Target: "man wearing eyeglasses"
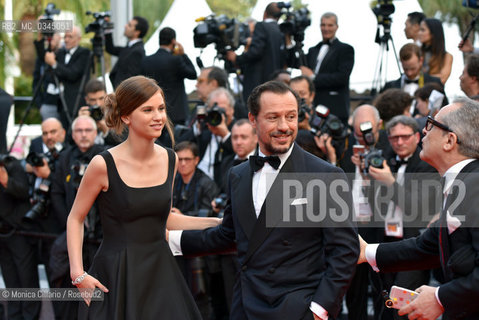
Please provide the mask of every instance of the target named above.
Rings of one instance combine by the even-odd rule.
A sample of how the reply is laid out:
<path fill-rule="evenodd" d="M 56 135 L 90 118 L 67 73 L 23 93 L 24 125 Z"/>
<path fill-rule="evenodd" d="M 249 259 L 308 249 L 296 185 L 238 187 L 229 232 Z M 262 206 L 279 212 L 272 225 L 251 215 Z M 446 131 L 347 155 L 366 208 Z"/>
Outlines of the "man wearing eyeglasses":
<path fill-rule="evenodd" d="M 434 118 L 429 117 L 424 130 L 423 149 L 420 153 L 420 158 L 435 167 L 442 177 L 442 190 L 443 194 L 442 209 L 439 220 L 417 237 L 393 243 L 381 244 L 368 244 L 361 239 L 361 253 L 358 263 L 368 262 L 375 270 L 383 272 L 395 272 L 409 270 L 441 267 L 445 282 L 438 287 L 424 286 L 417 288 L 408 288 L 420 293 L 413 301 L 400 309 L 399 314 L 408 315 L 410 319 L 436 319 L 443 314 L 443 319 L 478 319 L 479 315 L 479 265 L 477 261 L 479 254 L 479 185 L 478 181 L 479 167 L 479 103 L 466 98 L 462 98 L 441 109 Z"/>

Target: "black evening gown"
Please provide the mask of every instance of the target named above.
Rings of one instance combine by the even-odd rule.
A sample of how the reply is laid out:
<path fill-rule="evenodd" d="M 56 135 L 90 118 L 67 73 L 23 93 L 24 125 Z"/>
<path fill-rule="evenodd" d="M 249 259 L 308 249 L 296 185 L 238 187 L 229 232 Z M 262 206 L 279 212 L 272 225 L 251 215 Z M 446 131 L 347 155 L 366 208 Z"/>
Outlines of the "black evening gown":
<path fill-rule="evenodd" d="M 198 309 L 165 239 L 165 227 L 171 204 L 172 185 L 175 162 L 175 155 L 171 149 L 167 149 L 168 155 L 168 177 L 164 184 L 152 187 L 140 188 L 130 187 L 123 182 L 118 173 L 112 156 L 107 150 L 100 154 L 106 161 L 109 184 L 107 192 L 101 192 L 97 199 L 100 210 L 103 233 L 103 239 L 89 272 L 110 290 L 104 294 L 104 301 L 92 301 L 89 308 L 84 302 L 80 302 L 79 319 L 86 319 L 202 319 Z"/>

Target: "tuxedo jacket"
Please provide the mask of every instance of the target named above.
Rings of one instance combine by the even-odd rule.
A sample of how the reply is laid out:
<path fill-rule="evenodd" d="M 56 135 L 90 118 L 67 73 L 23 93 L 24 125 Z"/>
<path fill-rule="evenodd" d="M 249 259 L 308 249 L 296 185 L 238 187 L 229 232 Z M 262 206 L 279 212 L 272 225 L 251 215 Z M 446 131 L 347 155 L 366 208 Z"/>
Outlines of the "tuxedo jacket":
<path fill-rule="evenodd" d="M 135 76 L 141 74 L 141 62 L 145 55 L 144 46 L 142 41 L 137 42 L 130 47 L 122 47 L 114 46 L 112 38 L 112 34 L 105 34 L 105 48 L 107 52 L 118 57 L 118 59 L 110 73 L 109 77 L 112 84 L 115 89 L 122 81 L 132 76 Z"/>
<path fill-rule="evenodd" d="M 403 81 L 403 77 L 402 76 L 397 79 L 392 81 L 387 82 L 381 91 L 382 92 L 388 89 L 393 88 L 402 89 L 404 85 Z M 439 78 L 432 76 L 427 73 L 423 73 L 424 79 L 424 84 L 431 83 L 436 83 L 443 87 L 443 85 L 441 82 Z"/>
<path fill-rule="evenodd" d="M 252 90 L 257 86 L 267 81 L 271 80 L 271 76 L 275 71 L 283 68 L 286 62 L 286 53 L 284 43 L 284 35 L 282 34 L 276 21 L 266 22 L 263 21 L 256 23 L 252 38 L 251 44 L 248 51 L 237 57 L 236 62 L 241 68 L 244 76 L 243 83 L 243 97 L 246 102 Z"/>
<path fill-rule="evenodd" d="M 82 78 L 85 73 L 87 76 L 86 81 L 88 81 L 90 70 L 86 70 L 89 64 L 90 54 L 90 50 L 79 46 L 75 51 L 66 65 L 65 60 L 66 52 L 65 48 L 59 49 L 56 57 L 57 67 L 53 70 L 64 87 L 64 96 L 68 111 L 73 120 L 76 116 L 74 114 L 75 102 L 79 93 L 82 88 L 80 88 Z M 85 105 L 83 91 L 80 95 L 79 105 L 75 107 Z M 59 113 L 63 114 L 63 108 L 60 108 Z M 62 122 L 64 128 L 68 128 L 63 121 Z"/>
<path fill-rule="evenodd" d="M 354 63 L 354 51 L 353 47 L 340 41 L 336 38 L 330 44 L 329 50 L 322 61 L 321 65 L 314 79 L 315 88 L 316 92 L 314 102 L 315 105 L 320 104 L 324 105 L 330 109 L 332 114 L 336 115 L 345 123 L 349 116 L 350 105 L 349 82 Z M 321 42 L 317 45 L 310 48 L 306 57 L 307 66 L 314 71 L 316 67 L 318 54 L 323 43 Z"/>
<path fill-rule="evenodd" d="M 463 182 L 463 193 L 457 192 L 458 188 L 453 188 L 447 199 L 439 220 L 418 237 L 392 243 L 380 244 L 376 254 L 377 267 L 383 272 L 393 272 L 418 269 L 442 268 L 446 282 L 440 286 L 438 296 L 445 310 L 444 314 L 447 319 L 479 319 L 479 306 L 477 302 L 479 295 L 479 194 L 478 176 L 479 172 L 479 161 L 475 160 L 467 165 L 459 174 L 456 179 Z M 453 217 L 464 216 L 465 220 L 456 230 L 449 234 L 447 226 L 449 220 L 445 217 L 448 210 Z"/>
<path fill-rule="evenodd" d="M 174 55 L 170 52 L 161 48 L 154 54 L 146 57 L 142 60 L 141 67 L 141 74 L 147 76 L 156 80 L 159 86 L 163 89 L 165 95 L 168 117 L 176 124 L 184 124 L 188 114 L 188 100 L 185 90 L 184 79 L 196 79 L 196 71 L 192 63 L 186 54 L 180 55 Z"/>
<path fill-rule="evenodd" d="M 252 196 L 252 182 L 253 174 L 248 161 L 231 168 L 229 179 L 228 200 L 222 224 L 218 227 L 199 231 L 183 231 L 181 245 L 184 254 L 214 253 L 229 250 L 236 245 L 240 270 L 236 277 L 230 319 L 313 319 L 309 307 L 312 300 L 327 310 L 331 318 L 335 318 L 341 310 L 342 298 L 349 284 L 355 270 L 358 254 L 358 242 L 356 229 L 348 218 L 332 227 L 326 223 L 331 217 L 326 213 L 325 220 L 306 227 L 290 227 L 282 225 L 283 207 L 283 184 L 287 181 L 283 174 L 292 175 L 305 174 L 311 181 L 311 176 L 319 172 L 333 175 L 342 180 L 346 179 L 341 169 L 337 168 L 294 145 L 291 155 L 285 162 L 267 195 L 257 219 Z M 329 197 L 321 199 L 327 208 L 335 207 Z M 341 192 L 337 195 L 350 202 L 351 198 L 350 192 Z M 312 198 L 313 203 L 320 204 L 319 198 Z"/>

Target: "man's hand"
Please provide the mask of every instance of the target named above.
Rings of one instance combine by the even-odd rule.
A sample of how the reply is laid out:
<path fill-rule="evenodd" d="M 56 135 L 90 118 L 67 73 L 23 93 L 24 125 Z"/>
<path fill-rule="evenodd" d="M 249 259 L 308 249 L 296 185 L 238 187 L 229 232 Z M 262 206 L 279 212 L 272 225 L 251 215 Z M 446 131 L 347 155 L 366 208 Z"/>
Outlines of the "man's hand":
<path fill-rule="evenodd" d="M 45 58 L 45 63 L 46 63 L 51 66 L 53 66 L 57 63 L 56 60 L 56 56 L 54 52 L 46 52 L 45 55 L 44 60 Z"/>
<path fill-rule="evenodd" d="M 460 51 L 468 53 L 473 52 L 474 49 L 472 44 L 470 40 L 468 39 L 464 40 L 466 41 L 461 40 L 458 46 L 458 47 Z"/>
<path fill-rule="evenodd" d="M 236 62 L 236 58 L 237 56 L 235 52 L 230 50 L 226 52 L 226 59 L 234 63 Z"/>
<path fill-rule="evenodd" d="M 184 47 L 180 44 L 182 43 L 176 42 L 175 47 L 173 51 L 173 54 L 176 55 L 184 55 Z"/>
<path fill-rule="evenodd" d="M 368 244 L 359 234 L 358 237 L 360 245 L 360 253 L 359 255 L 357 264 L 361 264 L 367 262 L 366 255 L 365 256 L 366 247 Z"/>
<path fill-rule="evenodd" d="M 44 157 L 43 159 L 43 166 L 37 167 L 34 166 L 33 168 L 33 172 L 35 175 L 35 176 L 40 178 L 47 179 L 49 176 L 51 172 L 50 168 L 49 168 L 47 160 Z"/>
<path fill-rule="evenodd" d="M 443 307 L 439 304 L 436 298 L 435 294 L 436 288 L 434 287 L 424 285 L 415 290 L 420 294 L 409 304 L 404 306 L 398 310 L 398 315 L 404 315 L 408 314 L 409 319 L 414 319 L 433 320 L 438 318 L 444 311 Z"/>
<path fill-rule="evenodd" d="M 332 144 L 332 137 L 328 134 L 326 133 L 319 136 L 314 136 L 314 140 L 318 148 L 326 155 L 327 155 L 328 160 L 332 163 L 336 163 L 337 159 L 336 157 L 336 153 L 335 149 Z"/>
<path fill-rule="evenodd" d="M 5 188 L 7 187 L 8 181 L 8 173 L 4 166 L 0 166 L 0 184 Z"/>
<path fill-rule="evenodd" d="M 90 116 L 89 106 L 83 106 L 79 109 L 78 114 L 78 116 Z"/>
<path fill-rule="evenodd" d="M 222 114 L 222 119 L 221 123 L 217 126 L 213 126 L 207 123 L 207 126 L 210 131 L 215 135 L 224 138 L 229 132 L 229 130 L 226 124 L 226 118 L 224 114 Z"/>
<path fill-rule="evenodd" d="M 378 168 L 371 166 L 369 166 L 369 173 L 370 177 L 385 184 L 385 185 L 390 186 L 394 184 L 395 180 L 394 176 L 393 176 L 389 166 L 387 164 L 386 160 L 383 160 L 383 168 Z"/>

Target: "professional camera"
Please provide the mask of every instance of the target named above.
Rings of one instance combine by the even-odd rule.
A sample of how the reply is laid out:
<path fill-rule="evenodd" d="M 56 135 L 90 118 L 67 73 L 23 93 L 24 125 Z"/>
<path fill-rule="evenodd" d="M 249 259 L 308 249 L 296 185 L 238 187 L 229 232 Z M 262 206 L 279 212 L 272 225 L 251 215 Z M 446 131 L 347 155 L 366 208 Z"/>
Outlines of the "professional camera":
<path fill-rule="evenodd" d="M 54 148 L 49 151 L 49 152 L 45 154 L 41 153 L 38 153 L 33 151 L 28 154 L 26 158 L 26 162 L 32 166 L 36 167 L 40 167 L 44 165 L 43 158 L 47 159 L 47 162 L 49 166 L 52 171 L 54 170 L 54 164 L 56 160 L 57 160 L 59 156 L 59 152 L 61 151 L 63 147 L 61 143 L 57 143 Z"/>
<path fill-rule="evenodd" d="M 51 182 L 49 179 L 42 179 L 41 183 L 34 191 L 32 201 L 33 206 L 25 215 L 23 218 L 23 222 L 29 223 L 37 220 L 40 218 L 46 218 L 48 213 L 48 209 L 50 205 L 50 198 L 49 193 Z"/>
<path fill-rule="evenodd" d="M 15 160 L 15 158 L 7 154 L 0 154 L 0 166 L 7 168 L 10 163 L 14 160 Z"/>
<path fill-rule="evenodd" d="M 360 130 L 363 136 L 363 140 L 364 140 L 367 146 L 369 146 L 369 150 L 365 152 L 360 154 L 361 160 L 364 160 L 364 167 L 363 171 L 366 175 L 369 171 L 370 166 L 377 168 L 383 168 L 383 162 L 385 159 L 382 155 L 382 151 L 373 147 L 376 142 L 372 128 L 372 123 L 368 121 L 366 122 L 360 123 Z"/>
<path fill-rule="evenodd" d="M 217 216 L 219 218 L 223 218 L 224 214 L 224 209 L 226 208 L 227 200 L 227 195 L 223 193 L 222 193 L 218 195 L 214 200 L 215 207 L 220 210 L 220 211 Z"/>
<path fill-rule="evenodd" d="M 45 13 L 44 17 L 40 20 L 40 24 L 41 22 L 43 26 L 49 26 L 50 24 L 53 20 L 53 16 L 56 15 L 60 14 L 61 10 L 57 9 L 54 3 L 48 3 L 44 11 Z M 48 31 L 42 31 L 42 34 L 45 38 L 50 39 L 53 37 L 54 32 Z M 44 29 L 42 28 L 42 30 L 46 30 Z"/>
<path fill-rule="evenodd" d="M 113 23 L 106 20 L 105 18 L 112 16 L 110 15 L 112 14 L 108 11 L 102 12 L 94 12 L 88 11 L 87 10 L 86 15 L 91 15 L 94 17 L 95 21 L 89 24 L 85 27 L 85 32 L 87 33 L 91 32 L 100 33 L 105 30 L 108 30 L 113 29 L 114 25 Z"/>
<path fill-rule="evenodd" d="M 305 7 L 299 9 L 294 11 L 290 11 L 291 5 L 289 2 L 277 2 L 278 9 L 282 9 L 282 11 L 286 16 L 283 22 L 279 26 L 282 33 L 287 34 L 294 36 L 295 42 L 300 42 L 304 41 L 304 33 L 306 28 L 311 25 L 311 20 L 309 17 L 309 10 Z"/>
<path fill-rule="evenodd" d="M 306 103 L 304 98 L 301 98 L 300 100 L 300 104 L 298 114 L 298 121 L 299 123 L 303 121 L 306 117 L 306 114 L 310 114 L 311 110 L 307 104 Z"/>
<path fill-rule="evenodd" d="M 225 113 L 224 109 L 218 106 L 215 102 L 212 107 L 208 109 L 207 110 L 205 106 L 198 106 L 196 112 L 196 116 L 197 120 L 201 122 L 205 122 L 212 126 L 217 126 L 221 123 L 223 119 L 223 115 L 225 115 Z"/>
<path fill-rule="evenodd" d="M 201 23 L 194 28 L 194 46 L 197 48 L 204 48 L 209 44 L 214 43 L 218 58 L 225 60 L 226 51 L 238 49 L 241 45 L 245 45 L 250 34 L 248 25 L 233 18 L 229 19 L 226 15 L 221 15 L 217 17 L 213 14 L 212 15 L 202 18 L 197 19 L 196 21 Z M 225 68 L 227 72 L 235 72 L 234 66 L 229 61 L 225 61 Z"/>
<path fill-rule="evenodd" d="M 343 140 L 349 136 L 349 132 L 347 128 L 339 118 L 332 114 L 330 114 L 330 109 L 323 105 L 318 105 L 315 109 L 315 116 L 311 122 L 311 132 L 316 135 L 319 136 L 326 133 L 331 136 L 333 140 Z"/>
<path fill-rule="evenodd" d="M 89 107 L 90 116 L 96 121 L 98 121 L 102 120 L 104 116 L 102 111 L 101 107 L 97 105 L 94 105 Z"/>

